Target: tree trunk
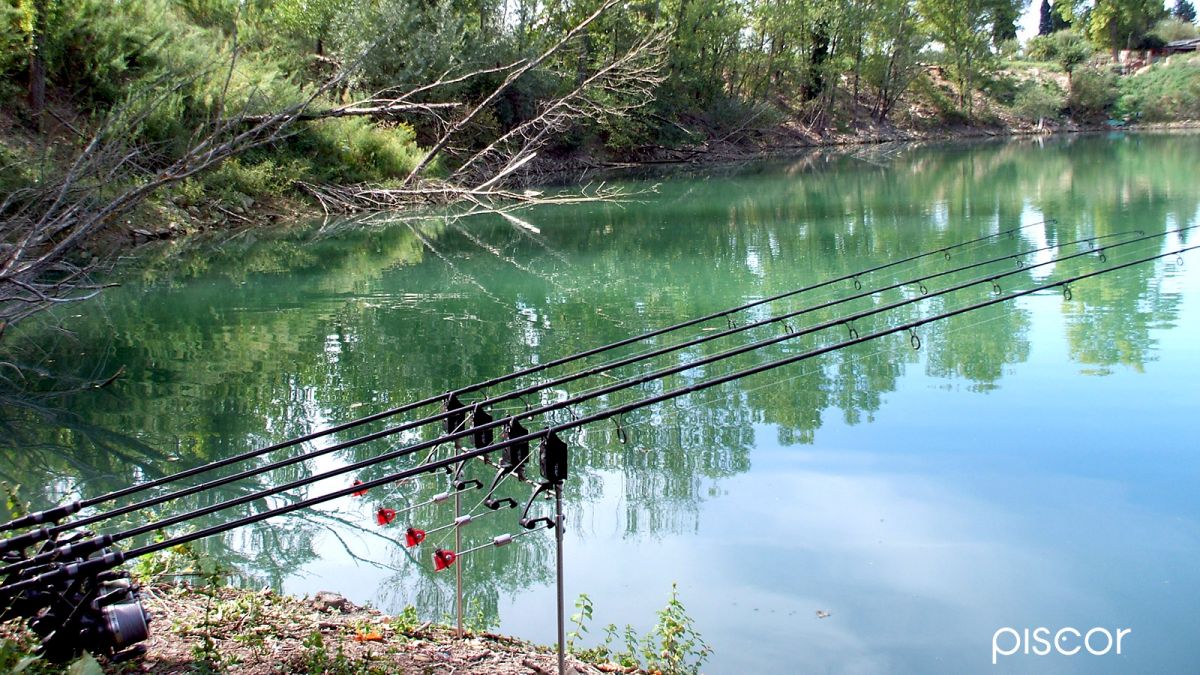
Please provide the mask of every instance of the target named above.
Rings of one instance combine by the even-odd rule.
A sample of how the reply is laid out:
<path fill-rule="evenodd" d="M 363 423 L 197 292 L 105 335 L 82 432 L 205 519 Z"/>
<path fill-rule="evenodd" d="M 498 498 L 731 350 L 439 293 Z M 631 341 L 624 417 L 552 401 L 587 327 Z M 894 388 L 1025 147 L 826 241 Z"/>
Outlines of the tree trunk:
<path fill-rule="evenodd" d="M 43 116 L 45 105 L 46 67 L 44 58 L 45 50 L 45 38 L 48 27 L 48 17 L 49 11 L 48 0 L 39 0 L 35 5 L 36 15 L 32 40 L 32 47 L 29 60 L 29 73 L 28 96 L 30 110 L 40 133 L 44 129 Z"/>

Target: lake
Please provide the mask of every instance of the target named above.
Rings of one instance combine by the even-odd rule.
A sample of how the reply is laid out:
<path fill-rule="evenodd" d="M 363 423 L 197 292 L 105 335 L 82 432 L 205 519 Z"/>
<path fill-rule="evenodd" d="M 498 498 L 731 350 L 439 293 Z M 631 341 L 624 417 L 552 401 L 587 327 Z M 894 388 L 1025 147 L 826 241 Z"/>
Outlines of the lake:
<path fill-rule="evenodd" d="M 586 592 L 595 608 L 583 645 L 597 644 L 609 622 L 647 632 L 675 584 L 696 628 L 714 650 L 705 672 L 955 673 L 972 672 L 1193 672 L 1200 661 L 1200 450 L 1193 416 L 1200 406 L 1200 254 L 1135 266 L 1018 299 L 921 326 L 918 350 L 904 332 L 706 390 L 566 434 L 572 464 L 565 489 L 567 602 Z M 629 200 L 450 218 L 344 220 L 158 246 L 123 262 L 101 299 L 59 309 L 56 327 L 24 325 L 19 358 L 91 382 L 122 372 L 107 388 L 38 400 L 39 409 L 5 409 L 11 438 L 0 458 L 0 476 L 38 506 L 105 492 L 681 321 L 976 238 L 998 236 L 814 290 L 619 350 L 625 356 L 925 275 L 1004 257 L 1003 261 L 929 280 L 927 291 L 992 273 L 1007 292 L 1192 244 L 1200 215 L 1200 135 L 1145 133 L 827 151 L 622 182 Z M 453 613 L 453 573 L 432 571 L 430 543 L 453 544 L 445 529 L 414 550 L 400 545 L 406 523 L 431 531 L 454 518 L 451 502 L 420 506 L 384 528 L 375 524 L 375 509 L 417 505 L 448 486 L 441 473 L 247 527 L 197 545 L 202 552 L 238 568 L 241 583 L 303 594 L 326 589 L 394 613 L 411 604 L 430 620 Z M 540 643 L 555 642 L 553 535 L 544 530 L 461 558 L 470 618 Z M 984 284 L 924 299 L 911 284 L 805 314 L 789 322 L 797 328 L 906 298 L 913 304 L 576 405 L 526 424 L 535 429 L 891 325 L 991 298 L 996 290 Z M 1120 655 L 993 656 L 993 635 L 1001 628 L 1129 629 Z M 434 435 L 427 429 L 390 437 L 156 507 L 160 518 L 328 470 Z M 496 417 L 781 333 L 770 324 L 491 407 Z M 206 526 L 415 465 L 410 457 L 201 519 Z M 462 529 L 464 548 L 518 529 L 515 511 L 500 510 Z M 1053 256 L 1087 250 L 1075 240 L 1103 236 L 1103 251 L 1056 262 Z M 530 487 L 510 479 L 497 492 L 525 504 Z M 490 484 L 493 469 L 473 462 L 466 474 Z M 569 371 L 560 368 L 516 381 L 523 387 Z"/>

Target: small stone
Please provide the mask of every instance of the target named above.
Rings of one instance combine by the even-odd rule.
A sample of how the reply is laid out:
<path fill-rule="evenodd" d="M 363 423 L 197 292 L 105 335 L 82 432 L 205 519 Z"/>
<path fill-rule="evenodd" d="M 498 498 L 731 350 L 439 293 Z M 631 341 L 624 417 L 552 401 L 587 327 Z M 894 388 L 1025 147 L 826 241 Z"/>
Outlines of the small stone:
<path fill-rule="evenodd" d="M 348 612 L 354 607 L 347 599 L 338 594 L 325 591 L 322 591 L 317 593 L 312 602 L 312 606 L 318 611 L 329 612 L 335 611 L 342 612 Z"/>

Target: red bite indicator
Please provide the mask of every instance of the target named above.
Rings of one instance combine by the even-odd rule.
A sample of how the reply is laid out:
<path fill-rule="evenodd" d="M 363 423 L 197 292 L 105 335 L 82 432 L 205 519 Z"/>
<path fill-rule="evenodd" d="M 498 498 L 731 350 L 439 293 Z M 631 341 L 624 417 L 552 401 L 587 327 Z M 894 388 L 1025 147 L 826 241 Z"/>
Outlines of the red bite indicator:
<path fill-rule="evenodd" d="M 352 495 L 356 497 L 360 497 L 364 496 L 368 493 L 368 489 L 364 489 L 352 492 Z M 352 485 L 355 486 L 362 485 L 363 481 L 356 479 Z"/>
<path fill-rule="evenodd" d="M 409 547 L 415 547 L 425 540 L 426 532 L 420 529 L 409 527 L 406 531 L 406 545 Z"/>
<path fill-rule="evenodd" d="M 452 551 L 441 549 L 437 549 L 434 554 L 434 559 L 435 571 L 441 571 L 453 565 L 456 559 L 456 554 Z"/>
<path fill-rule="evenodd" d="M 376 513 L 376 520 L 378 525 L 382 526 L 392 523 L 396 517 L 396 512 L 394 509 L 386 508 L 380 508 Z"/>

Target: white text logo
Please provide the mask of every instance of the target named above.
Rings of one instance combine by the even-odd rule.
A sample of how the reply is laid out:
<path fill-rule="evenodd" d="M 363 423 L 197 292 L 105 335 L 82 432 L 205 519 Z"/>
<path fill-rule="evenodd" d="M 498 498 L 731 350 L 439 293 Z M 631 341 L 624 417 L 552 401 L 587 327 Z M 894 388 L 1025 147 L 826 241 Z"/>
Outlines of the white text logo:
<path fill-rule="evenodd" d="M 1002 627 L 995 632 L 992 639 L 992 663 L 996 665 L 1000 656 L 1011 656 L 1021 653 L 1028 655 L 1047 656 L 1053 651 L 1066 656 L 1072 656 L 1084 651 L 1095 656 L 1103 656 L 1110 653 L 1122 654 L 1122 639 L 1131 633 L 1131 629 L 1119 628 L 1112 631 L 1102 627 L 1096 627 L 1083 632 L 1073 627 L 1064 627 L 1054 631 L 1048 627 L 1026 628 L 1022 631 L 1009 627 Z"/>

